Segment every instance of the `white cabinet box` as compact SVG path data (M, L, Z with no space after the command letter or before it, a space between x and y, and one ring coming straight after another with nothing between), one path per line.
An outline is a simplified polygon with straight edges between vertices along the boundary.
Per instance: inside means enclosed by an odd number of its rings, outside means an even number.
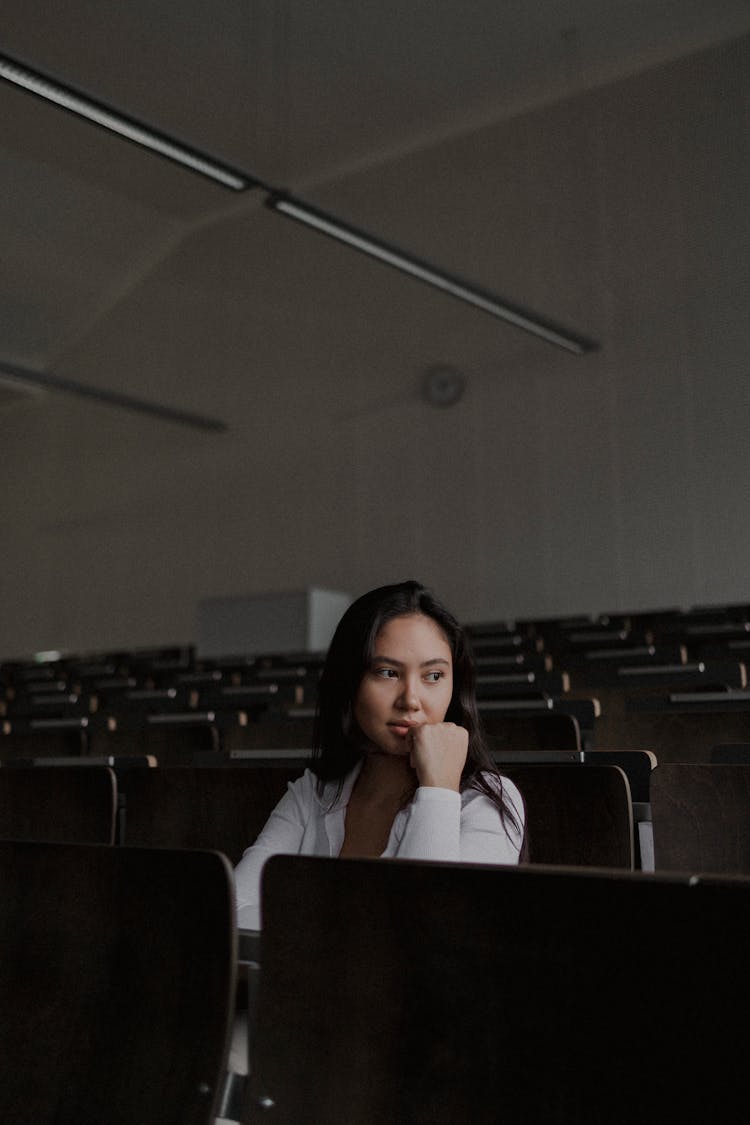
M325 652L340 618L353 599L347 593L310 587L309 590L204 599L197 605L196 651L199 657L214 657L238 655L255 655L268 653Z

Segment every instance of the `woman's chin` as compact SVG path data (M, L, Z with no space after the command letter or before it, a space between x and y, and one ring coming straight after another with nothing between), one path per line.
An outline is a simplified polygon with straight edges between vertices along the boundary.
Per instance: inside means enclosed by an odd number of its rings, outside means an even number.
M374 754L378 754L393 758L409 758L411 748L407 745L406 740L395 737L380 744L370 744L369 753Z

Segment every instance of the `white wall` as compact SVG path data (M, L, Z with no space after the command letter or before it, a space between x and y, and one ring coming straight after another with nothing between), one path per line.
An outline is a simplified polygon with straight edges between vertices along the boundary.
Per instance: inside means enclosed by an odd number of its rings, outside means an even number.
M190 409L190 385L210 379L216 414L231 421L228 435L204 435L63 397L15 404L0 414L3 477L0 659L52 648L74 651L191 641L199 598L319 586L356 595L373 585L414 575L431 584L465 620L750 600L745 568L750 555L748 425L750 421L750 40L745 39L352 177L318 202L367 218L368 201L393 193L392 229L381 233L430 257L431 224L447 224L448 268L499 277L497 288L519 302L533 293L534 305L601 339L601 352L580 359L566 356L386 270L378 303L359 300L365 277L382 268L311 235L306 258L293 231L279 233L274 216L248 224L243 274L217 228L193 237L211 239L213 268L227 273L221 305L205 300L187 241L158 268L175 272L170 305L150 306L149 278L62 357L61 373L111 372L111 385L138 388L139 356L159 354L164 383L159 397ZM427 362L455 362L470 380L465 398L452 409L432 408L415 391ZM140 332L117 331L125 310L139 313ZM213 342L214 366L194 356L208 337ZM428 327L435 300L444 301L439 331ZM491 216L502 237L484 235L482 216ZM242 308L241 329L228 314Z

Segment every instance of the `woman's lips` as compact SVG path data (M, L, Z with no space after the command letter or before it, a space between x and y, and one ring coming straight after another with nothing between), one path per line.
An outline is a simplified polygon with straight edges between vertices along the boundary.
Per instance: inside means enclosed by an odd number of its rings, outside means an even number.
M388 723L389 729L393 731L399 737L404 738L408 735L409 731L415 728L419 724L411 723Z

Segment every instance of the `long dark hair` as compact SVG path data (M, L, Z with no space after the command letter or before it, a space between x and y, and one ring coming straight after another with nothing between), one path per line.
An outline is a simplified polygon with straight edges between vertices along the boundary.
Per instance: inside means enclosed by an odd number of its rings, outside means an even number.
M522 828L517 812L504 797L501 777L488 748L476 704L474 659L468 638L456 619L431 591L414 579L373 589L356 599L343 614L330 643L317 691L317 704L314 724L311 768L317 777L320 794L326 782L337 781L339 796L344 779L364 755L363 740L354 716L354 701L361 681L372 660L376 638L386 623L397 617L420 614L430 618L438 625L451 649L453 668L453 693L444 719L466 729L469 736L467 759L462 772L461 789L472 787L489 797L519 834Z

